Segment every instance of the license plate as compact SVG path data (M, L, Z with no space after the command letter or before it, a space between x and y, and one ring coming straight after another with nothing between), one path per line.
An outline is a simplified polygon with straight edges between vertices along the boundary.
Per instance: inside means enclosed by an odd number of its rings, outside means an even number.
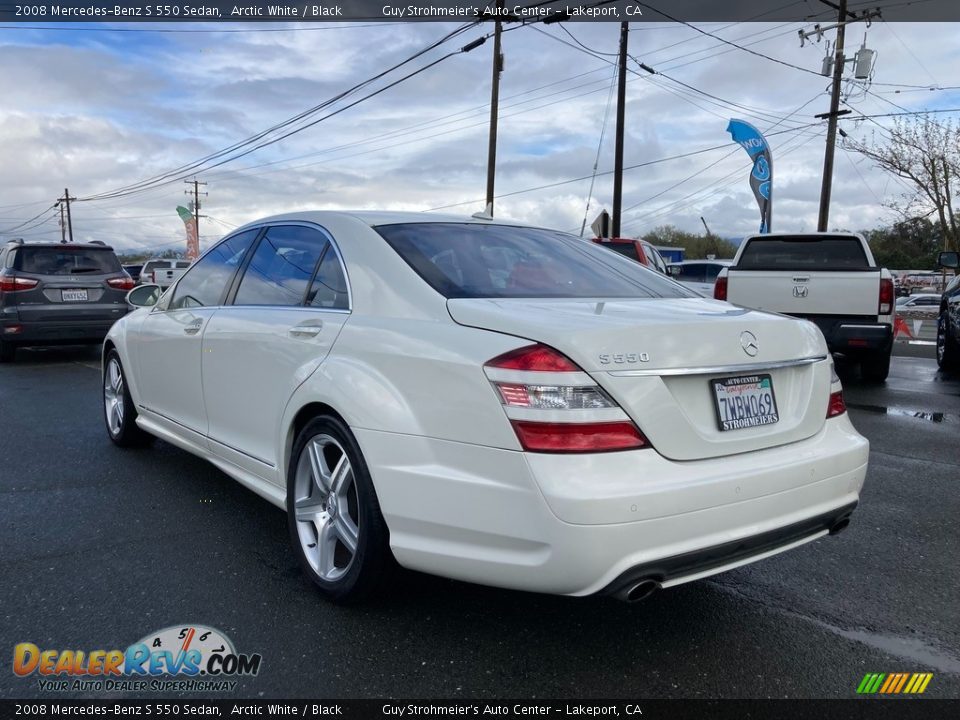
M62 302L70 302L87 301L88 299L87 289L64 289L62 292Z
M770 425L778 422L779 418L771 376L766 374L715 379L711 381L714 392L715 406L720 431L726 431Z

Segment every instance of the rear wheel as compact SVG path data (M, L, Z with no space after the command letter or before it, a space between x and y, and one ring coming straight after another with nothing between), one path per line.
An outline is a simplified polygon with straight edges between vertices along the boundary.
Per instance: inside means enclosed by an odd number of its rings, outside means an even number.
M16 350L15 346L10 343L0 340L0 362L4 363L13 362L15 358Z
M946 371L960 371L960 350L957 339L952 337L946 310L940 313L938 321L937 342L937 360L939 368Z
M154 440L153 436L141 429L136 423L137 412L129 392L119 355L116 350L111 350L107 355L104 367L103 381L104 415L107 432L111 440L120 447L140 447L148 445Z
M287 510L289 528L295 551L305 572L329 599L345 604L359 602L374 594L385 581L392 567L388 533L367 467L353 434L343 422L333 416L321 416L310 421L299 434L294 445L288 476Z
M884 382L888 377L891 359L891 353L888 351L881 354L866 357L861 360L861 374L863 379L869 382L880 383Z

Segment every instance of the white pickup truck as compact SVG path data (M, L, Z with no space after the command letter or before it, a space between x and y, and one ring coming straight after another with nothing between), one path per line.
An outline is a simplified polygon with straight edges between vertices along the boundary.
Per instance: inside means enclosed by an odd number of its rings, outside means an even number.
M892 348L895 305L893 276L888 270L877 267L868 244L861 235L842 233L778 233L749 236L742 242L731 266L720 271L714 287L714 296L740 306L779 313L809 320L816 324L824 335L830 350L860 363L862 377L867 381L884 382L888 374Z
M166 289L182 276L191 265L191 261L171 259L153 258L145 262L141 271L140 280L141 284L158 284L162 289Z

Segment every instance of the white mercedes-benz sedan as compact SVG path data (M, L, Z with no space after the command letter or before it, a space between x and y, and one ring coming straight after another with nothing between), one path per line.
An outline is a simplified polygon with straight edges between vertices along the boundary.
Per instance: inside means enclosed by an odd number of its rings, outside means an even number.
M567 234L509 222L414 213L308 212L273 217L244 226L211 248L166 293L149 284L130 291L129 302L139 308L114 324L103 347L103 400L108 436L119 446L145 445L155 436L194 453L287 512L292 543L306 573L332 600L358 601L380 588L395 562L402 567L493 586L567 595L610 594L629 600L773 555L843 529L856 505L867 468L868 442L853 429L823 336L814 324L701 297L635 262Z

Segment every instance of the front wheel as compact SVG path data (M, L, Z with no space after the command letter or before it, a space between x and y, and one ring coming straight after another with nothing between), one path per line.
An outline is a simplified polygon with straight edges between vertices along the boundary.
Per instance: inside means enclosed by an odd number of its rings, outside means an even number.
M392 565L388 534L368 469L353 434L343 422L333 416L321 416L310 421L300 432L294 444L288 475L287 513L291 539L304 571L329 599L346 604L359 602L371 596L384 584Z
M960 348L957 347L957 341L950 332L946 309L940 315L938 320L937 341L937 361L940 369L946 371L960 371Z
M112 442L121 447L142 447L150 444L155 439L136 424L137 412L128 389L119 354L114 348L107 355L103 375L104 418L107 431Z

